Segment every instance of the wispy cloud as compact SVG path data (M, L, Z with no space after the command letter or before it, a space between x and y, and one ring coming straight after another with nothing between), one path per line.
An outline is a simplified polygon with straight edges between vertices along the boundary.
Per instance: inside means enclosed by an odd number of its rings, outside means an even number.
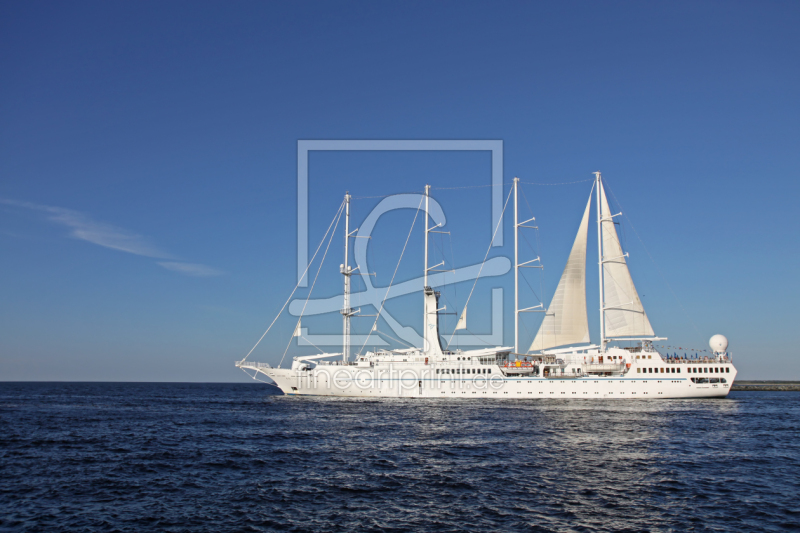
M48 220L70 229L70 237L86 241L104 247L141 256L163 259L176 259L173 255L157 248L145 237L116 226L92 219L89 215L70 209L8 199L0 198L0 204L16 207L40 213ZM218 270L200 264L172 261L170 262L157 262L160 266L179 273L195 276L213 276L223 274Z
M166 269L188 275L199 277L217 276L223 274L221 271L205 265L192 263L172 262L158 262L159 265Z
M0 198L0 203L41 213L49 220L56 223L70 228L70 236L77 239L84 240L105 247L137 255L159 258L172 258L171 254L165 253L149 243L145 237L112 225L96 221L87 215L70 209Z

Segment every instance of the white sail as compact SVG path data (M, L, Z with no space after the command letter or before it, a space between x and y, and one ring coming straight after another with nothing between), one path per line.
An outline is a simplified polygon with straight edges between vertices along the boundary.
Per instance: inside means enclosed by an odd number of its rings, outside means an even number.
M466 318L467 308L465 307L460 316L458 320L456 325L455 330L462 330L467 328L466 322Z
M614 224L604 189L601 182L600 186L602 214L603 254L603 277L605 320L605 337L638 336L653 336L653 330L642 305L628 269Z
M591 198L591 194L565 268L544 319L531 346L530 351L539 351L558 346L589 342L589 334L586 304L586 252Z

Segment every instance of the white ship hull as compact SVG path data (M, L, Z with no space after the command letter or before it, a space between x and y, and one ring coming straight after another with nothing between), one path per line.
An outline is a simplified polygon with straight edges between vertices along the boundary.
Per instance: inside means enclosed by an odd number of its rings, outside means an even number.
M282 391L289 395L302 395L371 398L485 398L508 399L633 399L722 398L727 396L736 376L736 370L731 363L710 362L703 364L683 364L665 363L655 367L657 374L638 375L634 364L624 376L599 376L585 375L573 377L506 376L496 365L491 373L460 376L436 374L434 367L421 368L417 365L400 366L390 365L362 368L352 365L321 365L309 370L270 368L255 365L251 367L273 380ZM697 384L691 380L697 375L709 382ZM701 370L699 374L689 373L693 369ZM703 369L711 369L711 373L703 373ZM670 373L659 373L662 368Z

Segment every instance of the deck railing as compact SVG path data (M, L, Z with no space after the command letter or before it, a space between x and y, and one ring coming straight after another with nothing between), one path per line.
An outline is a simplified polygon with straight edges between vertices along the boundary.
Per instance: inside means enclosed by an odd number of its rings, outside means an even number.
M587 363L582 365L585 372L621 372L625 368L625 364L617 364L595 363Z
M730 363L731 359L725 355L720 357L707 357L699 359L668 358L664 357L663 360L668 364L713 364Z
M235 361L236 367L259 368L272 368L270 364L266 363L255 362L247 361Z

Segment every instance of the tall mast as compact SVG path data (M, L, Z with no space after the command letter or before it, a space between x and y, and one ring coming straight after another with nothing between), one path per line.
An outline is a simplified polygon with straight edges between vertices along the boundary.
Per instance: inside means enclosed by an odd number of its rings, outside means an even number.
M351 197L348 192L345 196L346 210L345 224L344 255L344 263L341 270L344 277L344 298L343 307L341 312L343 316L343 361L347 361L349 356L350 342L350 318L352 315L352 310L350 306L350 281L351 271L349 265L349 243L350 233L349 229L350 207L350 203Z
M425 185L425 221L424 244L425 244L424 251L424 279L423 283L424 287L428 287L428 252L429 214L429 193L430 185Z
M514 281L515 285L514 300L514 354L519 353L518 347L519 337L519 290L518 277L519 272L518 253L518 233L519 229L518 216L518 183L519 179L516 176L513 181L514 191Z
M596 177L597 199L598 242L598 255L599 277L600 323L601 347L601 351L605 351L606 340L605 335L604 295L603 257L602 234L602 225L601 198L601 172L593 172Z

